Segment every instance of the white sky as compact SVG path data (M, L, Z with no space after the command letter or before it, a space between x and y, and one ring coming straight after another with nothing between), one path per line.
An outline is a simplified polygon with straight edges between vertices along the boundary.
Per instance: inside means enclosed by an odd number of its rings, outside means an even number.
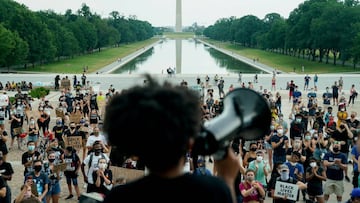
M71 9L74 13L81 8L82 3L86 3L90 8L92 13L100 14L103 17L107 17L111 11L117 11L121 14L127 17L134 14L140 20L147 21L154 26L175 26L175 16L176 0L14 0L25 5L31 10L35 11L42 10L52 10L63 15L67 9ZM266 14L275 12L288 19L290 12L297 8L299 4L306 0L182 0L182 16L183 26L188 26L196 22L200 25L208 26L214 24L219 18L227 18L232 16L241 17L245 15L254 15L262 19Z

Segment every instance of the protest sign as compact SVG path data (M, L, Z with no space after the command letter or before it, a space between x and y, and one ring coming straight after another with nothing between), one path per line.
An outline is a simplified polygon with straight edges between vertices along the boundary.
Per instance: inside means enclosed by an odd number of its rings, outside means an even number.
M0 106L8 106L9 100L9 99L8 95L0 95Z
M299 191L298 186L299 185L284 182L278 181L277 180L275 187L275 189L274 196L278 197L283 198L286 196L287 199L297 201L298 191Z
M61 82L61 88L66 89L70 89L71 85L71 83L69 79L62 79Z
M67 136L65 142L66 140L66 144L64 145L69 146L71 146L77 150L80 150L82 147L82 137L80 136Z
M53 171L65 171L66 167L67 167L67 163L59 163L61 164L54 165L54 167Z
M56 117L60 117L60 118L64 119L65 114L64 113L62 109L61 108L57 108L55 109Z
M70 114L70 118L69 116L70 122L74 122L75 124L79 124L82 117L82 113L79 111L78 111L75 113Z
M115 180L120 177L124 177L127 181L127 182L138 179L144 176L145 173L144 170L130 169L122 167L110 166L110 170L112 171L113 176L113 180Z

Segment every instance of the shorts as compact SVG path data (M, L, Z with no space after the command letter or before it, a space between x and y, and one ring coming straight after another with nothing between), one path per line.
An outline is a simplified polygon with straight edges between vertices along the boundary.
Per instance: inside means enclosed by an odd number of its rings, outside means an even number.
M344 191L344 187L343 180L335 180L327 179L324 185L324 193L325 195L336 194L336 196L343 196Z
M289 97L293 96L293 91L289 91Z
M38 136L36 135L34 136L26 136L28 137L28 141L30 141L37 142L38 140Z
M61 183L57 182L54 184L49 184L49 189L47 193L47 195L56 195L60 194L61 191L60 184Z
M265 143L265 149L272 149L272 145L270 143L266 142Z
M8 150L6 144L3 144L5 145L0 146L0 151L4 154L2 155L7 155L8 154Z
M71 183L75 186L79 185L78 184L78 181L76 176L75 178L72 176L66 176L66 181L67 185L71 185Z
M308 185L307 192L309 196L316 197L320 197L324 195L323 189L322 187L318 188L320 187L313 187L309 186L309 183Z
M91 124L97 124L98 123L98 119L90 119L89 122Z

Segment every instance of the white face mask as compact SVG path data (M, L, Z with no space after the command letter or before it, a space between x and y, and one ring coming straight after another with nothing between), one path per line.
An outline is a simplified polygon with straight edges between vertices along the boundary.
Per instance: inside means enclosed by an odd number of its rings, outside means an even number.
M105 163L99 163L99 167L100 169L104 169L107 168L107 164Z
M316 162L311 162L310 165L312 168L316 167L317 166Z
M282 135L283 133L283 129L279 129L278 128L277 133Z
M264 159L263 158L262 156L257 156L256 160L260 162Z

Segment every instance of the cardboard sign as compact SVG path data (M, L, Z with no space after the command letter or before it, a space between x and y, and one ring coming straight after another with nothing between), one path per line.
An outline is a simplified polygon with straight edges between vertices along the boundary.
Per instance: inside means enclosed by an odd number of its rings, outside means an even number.
M117 178L121 177L125 177L125 178L127 182L135 180L140 178L144 176L145 174L145 172L143 170L131 169L121 167L111 166L110 167L110 168L112 172L113 176L113 178L114 182Z
M14 135L20 135L22 132L22 127L18 127L13 129Z
M275 187L275 189L274 196L282 198L287 197L287 199L296 201L297 200L298 192L299 192L298 185L284 182L278 181L277 180Z
M63 109L57 108L55 109L56 117L60 117L60 118L64 119L65 114L64 113L62 110Z
M80 136L68 136L65 141L66 141L65 145L67 146L71 146L77 150L77 151L81 149L82 147L82 137Z
M0 95L0 106L8 106L9 99L8 95Z
M54 167L53 171L65 171L67 166L67 163L59 163L61 164L54 165Z
M28 119L32 118L31 117L35 118L35 119L40 117L40 115L38 111L36 110L31 110L27 108L26 110L25 108L25 114Z
M71 83L69 79L65 79L61 80L61 88L68 89L70 89L71 85Z
M82 117L82 115L80 111L77 111L77 113L74 113L70 114L69 120L70 118L70 122L74 122L75 124L79 124Z

